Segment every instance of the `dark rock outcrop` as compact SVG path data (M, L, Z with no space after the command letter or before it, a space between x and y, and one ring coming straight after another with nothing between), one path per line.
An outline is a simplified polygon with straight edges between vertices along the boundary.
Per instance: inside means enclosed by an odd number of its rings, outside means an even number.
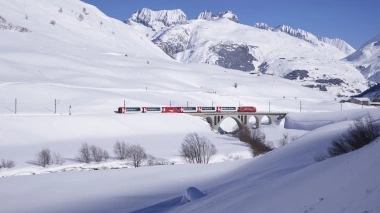
M307 70L294 70L284 76L283 77L290 80L295 80L299 79L302 80L309 77L308 72Z
M248 46L243 44L237 44L230 42L225 42L227 43L223 43L210 47L210 49L209 50L215 53L219 57L217 61L216 60L216 65L226 68L239 70L244 71L251 71L255 70L255 66L251 63L254 61L258 61L257 60L253 55L249 53L249 49L250 50Z

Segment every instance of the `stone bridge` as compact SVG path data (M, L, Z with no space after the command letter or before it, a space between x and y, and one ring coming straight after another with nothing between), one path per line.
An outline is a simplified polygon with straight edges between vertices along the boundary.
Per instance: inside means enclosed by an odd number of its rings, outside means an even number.
M244 125L248 125L251 117L255 117L256 121L256 128L261 128L262 118L266 116L269 120L269 124L273 123L277 117L285 117L288 112L222 112L220 113L189 113L190 115L197 116L204 118L210 125L212 129L218 131L219 127L223 120L227 118L231 118L235 120L239 128L239 129Z

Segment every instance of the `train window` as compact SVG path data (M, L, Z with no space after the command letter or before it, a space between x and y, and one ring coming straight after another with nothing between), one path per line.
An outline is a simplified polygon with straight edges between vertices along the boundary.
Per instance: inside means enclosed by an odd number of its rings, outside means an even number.
M236 107L221 107L221 110L236 110Z
M148 106L147 111L160 111L162 110L158 107L149 107Z
M202 107L202 110L215 110L215 107Z
M125 110L128 111L140 111L141 110L138 106L137 108L126 107Z

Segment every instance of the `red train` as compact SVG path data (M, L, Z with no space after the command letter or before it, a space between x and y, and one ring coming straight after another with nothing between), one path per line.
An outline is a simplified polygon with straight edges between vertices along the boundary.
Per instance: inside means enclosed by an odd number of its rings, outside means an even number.
M118 109L118 113L134 113L138 112L143 113L149 113L153 112L162 113L196 113L217 112L215 113L224 112L256 112L256 107L251 106L231 107L223 107L219 106L213 107L175 107L169 106L171 107L119 107Z

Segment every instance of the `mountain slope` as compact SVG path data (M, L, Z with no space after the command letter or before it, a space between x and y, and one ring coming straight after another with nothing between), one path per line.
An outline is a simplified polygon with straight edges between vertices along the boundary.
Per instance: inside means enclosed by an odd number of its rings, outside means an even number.
M280 76L293 80L300 80L304 82L304 85L330 91L334 93L355 94L367 88L366 80L354 67L347 63L339 61L347 55L334 46L328 44L309 34L301 39L298 37L291 36L281 30L265 30L239 24L223 19L211 22L202 20L192 20L187 24L177 25L165 30L160 31L153 36L152 41L156 44L174 59L187 63L202 63L218 65L225 68L274 74ZM306 74L306 78L297 74L300 70ZM261 28L269 29L264 23ZM290 32L294 32L289 28Z
M350 55L345 58L345 60L354 64L361 72L368 79L378 83L380 82L380 73L379 75L380 69L380 34L379 34L367 42L363 45L357 51Z

